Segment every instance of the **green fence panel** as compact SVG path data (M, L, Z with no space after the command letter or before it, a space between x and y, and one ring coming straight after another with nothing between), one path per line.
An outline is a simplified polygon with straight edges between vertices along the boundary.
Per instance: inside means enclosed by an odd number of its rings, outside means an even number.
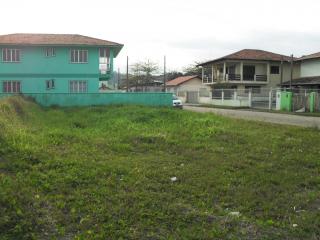
M310 112L314 112L315 110L315 104L316 94L315 92L311 92L309 95L310 110Z
M81 106L104 105L113 105L126 104L137 105L160 106L172 106L172 93L153 93L147 92L149 93L74 93L76 94L60 93L45 94L39 93L27 93L22 95L31 97L39 104L43 106L59 106L64 107ZM13 94L0 94L1 97L11 96Z
M280 110L287 111L292 111L292 92L281 92L280 106Z

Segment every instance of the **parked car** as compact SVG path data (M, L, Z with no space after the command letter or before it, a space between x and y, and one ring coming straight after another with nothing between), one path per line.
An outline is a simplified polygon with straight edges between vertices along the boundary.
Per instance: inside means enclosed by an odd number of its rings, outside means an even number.
M182 109L183 107L182 101L175 95L173 95L173 107Z

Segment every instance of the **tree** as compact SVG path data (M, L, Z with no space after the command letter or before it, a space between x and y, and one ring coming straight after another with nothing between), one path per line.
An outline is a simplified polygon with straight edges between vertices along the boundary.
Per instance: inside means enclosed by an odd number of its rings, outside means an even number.
M136 90L139 85L148 85L150 84L152 79L152 75L158 71L160 69L159 68L158 64L149 60L145 61L147 62L137 62L131 65L130 69L131 73L131 77L129 78L129 82L131 86L135 86L136 88Z
M167 71L166 77L167 81L169 81L175 79L175 78L183 76L183 73L182 72L174 71L169 71L168 73Z
M142 83L143 79L142 78L142 66L140 62L139 62L132 64L130 67L130 69L132 73L129 77L129 84L132 88L134 85L137 91L138 85Z
M187 66L183 68L184 75L194 75L201 76L202 74L201 68L197 67L198 63L199 64L198 62L194 62L194 63Z
M159 68L158 64L149 60L146 61L148 62L141 62L140 65L142 74L143 72L144 80L144 84L148 85L151 81L152 77L152 73L153 74L159 70Z

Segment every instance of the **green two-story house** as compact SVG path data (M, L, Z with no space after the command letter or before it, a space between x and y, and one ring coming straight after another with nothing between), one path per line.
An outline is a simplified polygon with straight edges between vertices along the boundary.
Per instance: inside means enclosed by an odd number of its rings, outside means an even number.
M108 80L112 77L114 60L124 45L100 39L80 35L62 34L10 34L8 35L0 35L0 93L99 93L99 82Z

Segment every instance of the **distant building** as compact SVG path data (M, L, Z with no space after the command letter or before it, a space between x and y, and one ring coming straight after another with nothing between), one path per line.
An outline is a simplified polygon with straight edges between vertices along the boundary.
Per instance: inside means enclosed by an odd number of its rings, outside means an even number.
M183 102L192 103L198 103L199 99L199 97L203 96L210 97L211 87L207 85L203 85L202 82L201 78L195 75L193 76L182 76L167 82L167 92L171 92L177 95Z
M291 63L290 65L291 57L261 50L249 49L245 49L226 56L199 64L202 68L202 83L215 89L231 88L236 89L255 89L258 93L261 88L265 88L276 87L286 81L290 80L291 76ZM300 70L297 63L295 63L293 74L295 78L300 75Z
M193 76L182 76L167 82L166 84L166 88L168 92L172 92L177 94L178 92L195 91L205 90L210 91L212 87L204 85L203 86L201 78L195 75Z
M305 56L304 56L298 59L296 59L296 64L298 64L300 69L300 76L295 78L291 81L287 81L282 84L282 86L287 88L291 86L294 88L313 89L320 89L320 52L312 54Z

